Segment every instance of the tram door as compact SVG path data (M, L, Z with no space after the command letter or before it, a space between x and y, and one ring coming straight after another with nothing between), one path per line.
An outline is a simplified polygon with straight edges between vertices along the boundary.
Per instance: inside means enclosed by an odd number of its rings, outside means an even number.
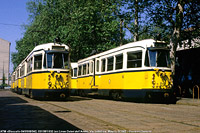
M91 85L91 89L95 91L99 90L98 89L99 80L98 80L99 66L99 59L97 58L95 59L94 57L94 59L90 61L90 75L92 76L90 84Z

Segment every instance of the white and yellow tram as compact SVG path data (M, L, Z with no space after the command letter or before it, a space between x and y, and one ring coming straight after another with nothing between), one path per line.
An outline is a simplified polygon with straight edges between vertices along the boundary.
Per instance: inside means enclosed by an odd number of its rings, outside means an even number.
M158 102L166 101L170 101L175 102L175 98L173 94L172 85L172 79L169 54L169 50L166 43L160 41L156 41L152 39L149 39L140 41L129 43L125 45L100 53L78 61L78 65L73 67L72 70L77 70L77 79L74 74L73 77L72 90L80 95L96 94L103 96L109 96L115 99L129 99L146 101L150 101L154 100Z
M29 54L19 65L13 73L12 76L12 84L11 88L16 92L30 96L32 98L56 97L60 97L64 98L69 96L70 91L69 91L71 80L70 69L70 59L69 48L67 45L63 44L51 43L46 43L48 44L44 44L36 46Z

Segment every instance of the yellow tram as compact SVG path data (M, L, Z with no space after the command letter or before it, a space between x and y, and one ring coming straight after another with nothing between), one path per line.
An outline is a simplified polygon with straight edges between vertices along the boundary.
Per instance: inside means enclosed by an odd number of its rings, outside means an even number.
M109 96L116 100L123 99L130 99L148 102L148 101L165 102L175 102L175 99L172 88L172 79L169 54L169 49L167 46L167 44L161 41L156 41L152 39L148 39L140 41L129 43L125 45L94 55L84 59L79 60L77 66L72 67L72 71L77 69L77 78L73 74L72 92L84 96L91 94L95 95L94 94L102 96Z
M11 88L18 93L30 96L32 98L58 97L64 98L68 97L70 92L69 90L71 81L70 82L71 78L70 69L71 71L70 60L69 48L67 45L63 44L52 43L48 43L46 44L42 44L35 47L29 54L19 65L13 73L12 75L12 79Z

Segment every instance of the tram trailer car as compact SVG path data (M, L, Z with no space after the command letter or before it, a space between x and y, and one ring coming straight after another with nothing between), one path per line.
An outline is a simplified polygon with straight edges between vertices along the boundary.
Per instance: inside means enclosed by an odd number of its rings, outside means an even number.
M67 45L63 44L52 43L48 43L46 44L42 44L35 47L29 54L19 65L13 73L12 76L12 81L11 85L12 90L20 94L23 94L31 97L32 98L56 98L54 97L66 98L68 97L70 92L69 90L71 81L70 67L70 59L69 48Z
M71 88L71 94L75 94L77 91L76 92L77 86L77 71L78 63L71 63L71 69L72 67L71 72L71 85L70 90Z
M73 80L78 80L72 83L72 86L76 86L78 88L72 88L73 92L77 94L82 96L93 95L108 96L114 99L119 100L123 99L128 100L143 102L173 103L176 103L176 99L173 92L172 85L173 85L169 54L169 49L167 46L167 44L161 41L156 41L152 39L149 39L140 41L127 44L89 57L78 61L78 66L72 68L72 72L77 70L77 78L73 75Z

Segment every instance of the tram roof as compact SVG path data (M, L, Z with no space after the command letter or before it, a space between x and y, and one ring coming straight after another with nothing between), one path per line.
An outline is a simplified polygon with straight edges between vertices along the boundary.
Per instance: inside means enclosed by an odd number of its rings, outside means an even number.
M157 42L153 39L144 39L146 40L136 41L138 42L133 42L117 47L106 51L92 56L82 59L81 59L77 62L82 62L93 59L93 58L97 58L101 56L106 55L110 53L116 52L120 50L134 47L141 47L145 49L145 48L149 47L153 47L156 45L153 43Z
M47 43L45 44L41 44L36 46L28 55L17 67L14 72L19 68L21 67L23 63L27 60L28 56L29 58L32 53L33 55L33 52L41 50L52 50L52 46L63 46L66 48L64 49L69 49L69 47L65 44L51 43Z
M76 68L78 65L78 63L72 62L71 65L72 68Z
M52 46L65 46L65 49L69 49L69 47L68 46L64 44L52 43L48 43L44 44L41 44L35 47L32 51L33 52L39 50L43 49L41 50L47 50L52 48Z

